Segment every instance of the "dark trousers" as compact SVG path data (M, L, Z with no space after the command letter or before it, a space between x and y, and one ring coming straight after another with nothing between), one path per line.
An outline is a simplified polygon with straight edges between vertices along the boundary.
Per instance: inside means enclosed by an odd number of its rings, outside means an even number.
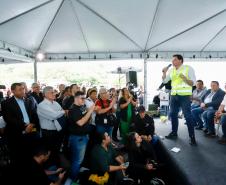
M215 133L214 117L215 115L216 110L212 109L208 109L204 112L203 113L203 119L205 124L205 128L207 128L209 132L214 133Z
M58 155L60 151L60 149L62 142L62 133L55 130L49 130L43 129L41 130L42 134L42 137L43 141L48 148L51 152L50 158L49 160L49 164L46 166L54 164L58 164L59 163L59 159Z
M23 163L32 157L32 152L34 148L35 150L36 145L40 139L38 134L34 132L33 133L25 134L19 136L12 136L14 135L7 136L7 144L9 149L9 153L11 161L12 164L18 166L23 165Z
M119 128L120 118L119 117L120 115L118 114L120 114L118 110L116 113L116 116L117 119L116 123L114 125L112 134L112 138L115 139L117 138L117 132Z
M178 130L178 125L179 121L178 120L178 116L179 108L181 107L183 114L184 114L188 129L189 135L190 137L194 137L195 136L194 131L194 126L192 117L191 113L191 109L190 96L184 96L176 95L172 95L170 101L170 111L172 126L172 132L176 134Z

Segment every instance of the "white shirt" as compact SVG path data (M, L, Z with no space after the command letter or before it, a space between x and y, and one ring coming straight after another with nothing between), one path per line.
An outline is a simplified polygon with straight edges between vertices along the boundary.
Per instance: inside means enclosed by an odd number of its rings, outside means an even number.
M191 66L185 65L189 67L188 74L188 78L193 82L193 86L195 84L196 80L195 72L193 68ZM165 80L164 78L163 83L166 83L171 80L171 76L170 75L173 69L174 68L170 69L169 73L167 74ZM177 70L178 73L181 69L183 65L181 65Z
M93 100L89 97L85 100L85 104L88 110L93 104L94 106L94 104ZM94 110L91 116L91 124L94 125L95 125L95 121L96 113Z
M5 128L6 124L6 123L1 115L0 120L0 129L3 128Z
M205 105L206 104L212 102L212 99L216 92L212 91L214 92L211 92L204 100Z
M225 94L223 101L222 100L221 105L224 105L224 111L226 111L226 96Z
M58 131L62 129L57 119L61 117L65 114L65 112L60 105L55 101L52 102L48 100L45 98L41 103L37 105L37 112L39 119L41 128L43 129L50 130L58 130Z
M201 100L202 96L208 91L206 90L208 89L204 88L200 90L195 89L192 94L192 98L199 99L197 100L193 100L192 103L192 104L196 104L199 105L200 104ZM200 102L198 101L199 100L200 100Z

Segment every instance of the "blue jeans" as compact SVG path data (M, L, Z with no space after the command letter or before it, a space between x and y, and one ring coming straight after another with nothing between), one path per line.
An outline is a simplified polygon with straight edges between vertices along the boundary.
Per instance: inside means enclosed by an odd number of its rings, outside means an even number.
M177 134L178 129L178 125L179 121L178 120L178 116L179 108L181 107L183 114L184 114L188 129L189 135L190 137L194 137L195 136L194 131L194 125L191 113L191 109L190 96L184 96L176 95L172 95L170 101L170 111L172 126L172 132L175 134Z
M200 127L203 127L204 124L201 118L201 116L204 111L205 110L200 107L198 107L191 110L192 117L194 121L194 124Z
M113 126L105 125L97 124L96 127L96 132L100 134L107 132L110 137L112 138L112 136Z
M211 108L209 108L204 111L202 116L203 116L204 123L204 127L208 129L209 132L213 133L215 132L214 117L216 110L215 110L210 107Z
M226 138L226 115L222 115L221 118L220 122L222 126L223 137Z
M69 144L71 152L71 173L70 178L71 176L72 180L76 180L77 177L79 172L80 166L84 158L85 153L87 144L88 142L88 135L81 136L75 135L70 135L69 138Z
M154 145L156 145L159 141L159 136L155 135L152 137L151 143Z
M195 109L200 107L200 105L196 104L192 104L191 107L191 112L194 124L194 126L197 126L197 123L195 117L193 115L192 111ZM198 116L201 117L201 116L202 115Z

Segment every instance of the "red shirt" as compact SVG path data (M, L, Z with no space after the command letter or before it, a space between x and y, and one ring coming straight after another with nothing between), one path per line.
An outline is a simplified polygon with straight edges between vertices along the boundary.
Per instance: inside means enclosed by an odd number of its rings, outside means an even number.
M109 106L111 102L111 100L101 100L99 99L97 100L95 105L101 107L101 109L104 109L108 107L109 107ZM109 110L108 113L112 112L112 110ZM104 108L102 108L103 106Z

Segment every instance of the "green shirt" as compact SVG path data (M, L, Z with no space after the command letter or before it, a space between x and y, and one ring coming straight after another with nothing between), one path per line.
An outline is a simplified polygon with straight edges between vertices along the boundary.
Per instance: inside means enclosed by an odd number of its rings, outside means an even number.
M108 146L108 151L105 150L102 145L96 145L93 149L91 153L91 168L92 174L98 174L100 176L104 175L105 172L109 172L110 165L115 165L117 164L115 160L116 156L117 158L115 151L110 144L109 148Z

